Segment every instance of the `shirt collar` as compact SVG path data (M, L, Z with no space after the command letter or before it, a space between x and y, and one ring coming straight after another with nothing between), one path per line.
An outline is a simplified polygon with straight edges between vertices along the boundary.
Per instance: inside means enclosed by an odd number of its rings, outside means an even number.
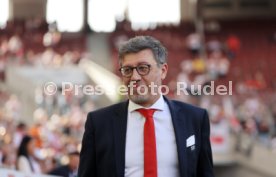
M133 102L134 101L129 100L128 111L131 112L135 111L136 110L141 108L150 109L156 109L160 111L163 111L165 106L165 101L162 95L159 98L152 106L148 107L144 107Z

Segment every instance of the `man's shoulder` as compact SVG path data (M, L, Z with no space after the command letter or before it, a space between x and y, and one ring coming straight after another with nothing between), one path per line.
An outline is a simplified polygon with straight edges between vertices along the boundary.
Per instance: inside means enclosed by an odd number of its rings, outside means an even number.
M111 113L115 111L116 112L124 108L126 108L127 104L127 101L123 101L125 102L121 102L114 104L104 107L98 109L93 111L89 112L89 114L106 114Z
M87 118L93 117L94 120L99 118L99 119L103 120L108 119L114 115L115 115L121 112L127 112L127 108L128 102L126 101L118 103L112 105L97 109L97 110L92 111L88 113Z
M201 122L207 118L208 120L208 114L206 110L206 109L201 108L194 105L190 104L175 100L171 100L170 99L169 104L173 110L177 115L178 117L182 117L193 122Z
M177 100L169 100L169 104L173 107L177 109L184 110L194 111L199 112L205 112L206 110L200 107L187 103Z
M176 100L168 100L168 103L171 110L175 112L179 115L185 115L186 119L187 117L191 117L196 120L197 120L198 117L200 119L207 116L205 115L209 115L208 114L206 110L206 109L201 108L197 106L187 103Z

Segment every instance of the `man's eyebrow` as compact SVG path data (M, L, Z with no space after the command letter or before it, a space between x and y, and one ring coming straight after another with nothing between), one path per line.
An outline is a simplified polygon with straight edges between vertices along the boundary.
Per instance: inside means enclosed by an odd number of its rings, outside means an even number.
M150 63L146 62L140 62L136 65L129 65L131 64L122 66L123 67L134 67L144 64L152 65Z

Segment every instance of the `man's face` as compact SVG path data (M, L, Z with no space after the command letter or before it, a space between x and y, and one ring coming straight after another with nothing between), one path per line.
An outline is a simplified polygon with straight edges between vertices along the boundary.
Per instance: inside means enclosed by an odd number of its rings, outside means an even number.
M155 62L154 56L151 50L150 49L146 49L136 53L126 54L122 61L122 67L128 66L132 67L136 67L142 64L145 64L150 65L150 70L148 74L143 76L138 73L136 69L133 69L133 74L129 77L122 77L123 82L128 88L128 93L129 99L136 103L145 107L149 107L150 106L159 98L160 94L159 92L158 94L157 88L162 85L162 80L165 79L167 72L168 68L168 64L160 64L160 66L158 66L156 60ZM154 87L149 87L149 85L154 85Z
M77 170L79 163L79 155L70 155L69 157L70 161L69 159L69 165L71 169L71 170L75 171L73 170Z

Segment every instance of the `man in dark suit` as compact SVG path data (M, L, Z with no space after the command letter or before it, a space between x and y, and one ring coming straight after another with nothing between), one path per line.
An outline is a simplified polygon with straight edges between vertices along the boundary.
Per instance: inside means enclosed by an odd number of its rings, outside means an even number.
M162 81L166 77L168 69L167 61L167 53L165 48L159 41L152 37L146 36L139 36L131 39L121 46L119 52L119 60L123 83L128 89L128 101L120 103L92 112L88 113L82 144L78 177L213 177L213 166L211 148L209 138L210 133L208 116L206 110L184 103L167 99L161 92Z
M48 174L52 175L56 175L62 177L77 177L77 173L79 162L79 152L75 151L68 154L69 159L69 163L67 165L63 165L58 167L54 169L50 172Z

